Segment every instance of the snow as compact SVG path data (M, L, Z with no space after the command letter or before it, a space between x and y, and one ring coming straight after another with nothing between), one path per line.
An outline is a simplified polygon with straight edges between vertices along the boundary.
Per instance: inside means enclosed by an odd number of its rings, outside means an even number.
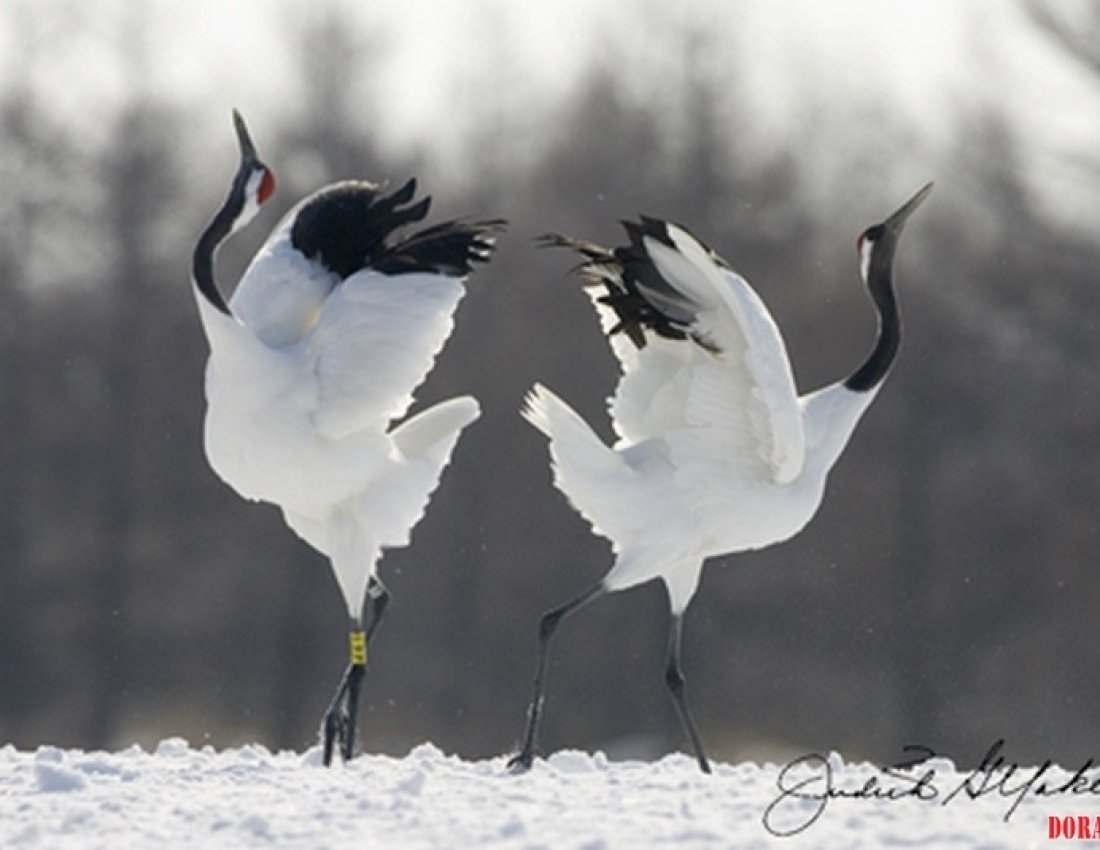
M168 739L150 753L136 746L114 753L40 747L35 753L0 747L0 847L9 848L330 848L570 848L596 850L624 847L726 848L913 847L960 848L1037 847L1048 843L1048 816L1079 816L1094 808L1091 763L1076 774L1052 767L1008 772L998 761L985 771L960 771L947 759L933 758L906 772L844 761L839 755L808 756L794 765L717 764L711 777L701 774L692 758L675 754L654 762L611 762L603 755L564 750L539 761L528 774L510 775L504 757L468 762L424 743L402 758L366 754L332 770L321 767L319 750L273 753L258 744L223 750L193 748L181 739ZM827 800L783 797L779 788L821 789L825 779L848 795Z

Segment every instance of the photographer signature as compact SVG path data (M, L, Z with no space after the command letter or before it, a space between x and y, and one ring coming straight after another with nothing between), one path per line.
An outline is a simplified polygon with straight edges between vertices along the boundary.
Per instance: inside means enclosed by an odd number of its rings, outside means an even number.
M792 761L780 770L776 780L779 795L768 805L762 817L763 825L772 835L783 837L795 835L809 828L821 817L832 800L841 799L893 802L906 799L938 803L945 806L956 801L995 797L1009 801L1002 819L1007 823L1026 797L1049 798L1067 795L1100 795L1100 769L1089 775L1097 766L1090 757L1067 779L1050 775L1063 772L1049 758L1036 767L1023 768L1002 755L1006 742L1001 738L991 746L979 764L961 779L953 773L949 782L928 762L938 755L930 748L918 745L905 747L906 758L895 764L884 767L858 785L844 786L837 783L829 758L819 754L808 754ZM807 808L805 800L814 804Z

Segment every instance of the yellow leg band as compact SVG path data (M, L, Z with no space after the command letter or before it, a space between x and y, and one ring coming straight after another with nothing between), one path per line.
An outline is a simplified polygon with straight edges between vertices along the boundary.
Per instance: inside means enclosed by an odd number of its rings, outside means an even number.
M361 631L351 631L349 634L349 640L350 660L353 665L365 665L367 660L367 645L365 633Z

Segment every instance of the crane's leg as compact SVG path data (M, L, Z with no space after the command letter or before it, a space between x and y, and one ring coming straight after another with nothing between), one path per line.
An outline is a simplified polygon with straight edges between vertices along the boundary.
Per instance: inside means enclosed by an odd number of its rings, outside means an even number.
M681 664L681 654L683 614L672 614L668 645L667 667L665 677L666 685L672 697L682 724L689 738L700 768L705 773L710 773L711 769L703 748L701 740L688 704L685 692L685 681Z
M380 579L372 576L367 589L369 609L369 615L366 631L366 640L370 641L374 633L380 625L385 613L391 597L390 593Z
M538 658L532 700L528 710L526 726L521 749L507 764L511 772L521 772L531 768L537 747L537 742L545 695L545 681L549 660L550 643L561 621L569 615L582 608L605 592L606 588L601 582L565 604L546 613L540 621Z
M343 761L350 760L353 753L361 686L365 671L368 644L381 622L390 599L390 594L379 579L372 577L368 586L368 615L365 631L360 628L361 623L353 622L349 635L349 665L325 714L323 724L323 762L326 767L331 764L333 755L337 748Z

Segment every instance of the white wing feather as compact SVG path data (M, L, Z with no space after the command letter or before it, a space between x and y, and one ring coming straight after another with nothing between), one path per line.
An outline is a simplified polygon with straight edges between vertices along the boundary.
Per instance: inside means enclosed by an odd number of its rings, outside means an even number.
M667 225L674 248L648 236L644 246L657 269L670 285L687 296L698 312L693 332L719 349L718 353L648 334L647 346L638 353L632 369L624 359L624 373L611 406L617 432L625 442L632 443L659 436L669 444L676 466L689 476L695 467L712 475L715 462L735 466L737 478L790 482L801 472L806 444L793 377L780 333L758 296L741 277L717 264L706 249L683 229Z
M389 422L405 413L413 401L412 393L424 379L453 328L453 314L464 293L463 279L423 273L388 276L367 269L346 279L327 299L317 323L306 341L308 356L317 377L318 397L313 420L322 434L335 440L368 427L385 428Z
M619 317L613 309L599 300L606 294L599 286L589 285L583 288L589 297L596 312L602 329L614 354L622 366L624 372L631 371L637 364L639 350L625 333L611 333L619 324Z

